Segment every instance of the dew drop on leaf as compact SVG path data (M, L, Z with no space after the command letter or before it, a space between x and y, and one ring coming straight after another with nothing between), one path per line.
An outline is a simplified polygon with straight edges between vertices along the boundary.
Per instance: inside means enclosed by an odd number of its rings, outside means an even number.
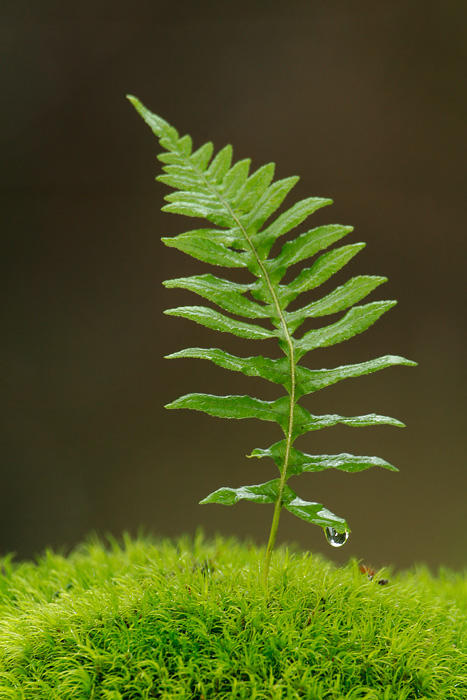
M332 527L324 527L326 538L330 545L335 547L339 547L343 545L347 541L349 534L348 532L340 533Z

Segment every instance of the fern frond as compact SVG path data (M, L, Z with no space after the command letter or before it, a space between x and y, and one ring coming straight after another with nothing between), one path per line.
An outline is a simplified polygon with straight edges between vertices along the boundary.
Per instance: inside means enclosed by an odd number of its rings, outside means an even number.
M241 499L274 504L274 515L267 551L264 576L266 581L279 515L283 507L298 517L342 534L350 531L346 522L319 504L303 501L287 485L289 477L302 473L333 468L349 472L357 472L375 466L398 471L386 461L376 457L357 456L346 454L309 456L293 446L297 437L311 431L340 424L356 427L387 424L402 427L400 420L374 414L346 418L337 414L315 416L298 402L300 398L344 379L365 375L391 366L417 364L396 355L388 355L366 362L329 369L310 369L300 364L301 358L316 348L334 345L365 331L397 302L377 301L356 305L387 280L383 277L366 275L354 277L327 294L291 311L287 308L302 294L318 288L346 265L366 244L358 243L328 249L353 231L352 227L338 224L320 226L304 231L284 243L277 254L270 255L279 238L293 231L319 209L332 203L330 199L313 197L297 202L278 215L278 210L299 179L293 176L274 182L274 164L270 163L251 173L249 158L232 164L233 150L227 145L215 155L212 143L206 143L193 152L191 137L182 136L164 120L153 114L133 96L128 98L158 138L164 152L158 156L165 172L156 179L174 189L166 198L165 211L208 221L208 225L162 240L168 246L176 248L203 262L223 268L242 268L251 272L251 282L242 284L210 274L173 279L164 283L167 288L186 288L222 310L196 305L171 308L165 313L189 319L212 329L255 340L275 340L285 355L278 360L263 356L237 357L217 348L190 348L173 353L167 357L206 359L223 368L264 379L283 386L287 394L273 402L247 396L215 396L207 394L188 394L168 404L167 408L186 408L225 418L254 418L279 423L285 438L266 449L255 448L250 457L271 457L279 471L279 478L266 483L234 489L226 487L217 490L201 502L231 505ZM328 317L343 312L343 316L333 322L296 337L295 333L307 319ZM288 283L281 282L290 268L314 258ZM254 322L269 320L270 329Z

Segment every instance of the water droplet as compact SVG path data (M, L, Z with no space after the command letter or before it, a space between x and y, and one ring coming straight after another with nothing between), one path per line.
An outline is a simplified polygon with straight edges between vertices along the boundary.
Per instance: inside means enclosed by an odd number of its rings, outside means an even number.
M330 545L334 547L339 547L343 545L347 541L349 534L348 532L340 533L332 527L326 527L325 532L326 538Z

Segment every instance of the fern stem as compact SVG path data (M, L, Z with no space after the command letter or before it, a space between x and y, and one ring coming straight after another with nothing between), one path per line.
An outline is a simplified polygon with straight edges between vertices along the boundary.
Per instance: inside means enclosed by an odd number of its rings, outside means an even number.
M265 593L267 594L268 590L268 581L269 571L272 553L275 544L276 534L277 532L282 504L278 499L275 504L273 517L267 548L263 568L263 577L262 582Z
M216 196L232 217L244 236L255 258L272 299L276 310L287 346L286 357L288 354L290 365L290 399L288 424L286 438L286 445L277 498L275 504L273 516L263 569L263 584L266 594L271 557L275 542L281 510L283 505L282 500L290 457L290 453L293 441L293 429L295 398L296 381L294 349L292 338L287 325L284 313L267 270L259 256L249 235L230 205L218 191L206 179L203 172L199 171L188 161L190 167L198 176L202 178L207 188Z
M263 586L267 595L269 570L272 553L274 547L282 505L282 497L286 479L292 443L294 409L295 401L295 366L292 341L284 319L284 328L286 329L288 338L290 342L289 348L290 356L291 386L290 397L289 420L286 443L286 447L278 492L278 497L275 504L274 511L266 553L263 571Z

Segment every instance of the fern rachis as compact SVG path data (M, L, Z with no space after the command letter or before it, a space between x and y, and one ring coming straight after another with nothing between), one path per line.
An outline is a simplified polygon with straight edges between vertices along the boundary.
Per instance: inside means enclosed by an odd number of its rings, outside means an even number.
M287 308L302 294L320 286L346 265L365 244L359 243L326 250L352 231L352 226L326 225L311 229L284 243L278 255L271 257L270 253L277 240L301 224L318 209L332 203L330 199L310 198L298 202L267 224L298 180L296 176L273 182L274 164L267 164L249 176L249 159L232 164L232 147L226 146L213 157L213 146L209 142L193 152L191 138L179 135L167 122L149 111L134 97L128 98L158 138L165 152L159 155L165 173L157 178L175 190L166 197L165 211L208 220L208 226L162 240L166 245L177 248L199 260L221 267L246 268L254 277L252 283L242 284L208 274L168 280L163 284L170 288L184 288L220 307L221 312L205 306L187 306L170 309L165 313L193 320L206 327L248 339L276 339L284 355L280 360L261 356L237 357L217 348L190 348L173 353L168 358L193 358L206 359L224 368L251 376L258 376L285 387L286 395L274 401L266 401L248 396L215 396L207 394L188 394L172 402L166 408L187 408L226 418L253 418L279 423L285 438L266 449L256 447L249 457L272 458L279 471L279 477L266 483L236 488L222 487L200 502L231 505L240 500L275 504L263 573L265 587L280 515L283 507L296 516L327 529L335 545L343 544L350 530L345 520L335 515L320 504L301 500L287 483L292 475L331 468L354 473L375 465L397 470L381 458L346 454L311 456L293 447L296 438L309 431L340 424L358 427L385 424L403 426L398 420L373 414L351 417L336 415L314 416L298 402L301 397L346 378L360 376L394 365L411 365L415 363L399 356L388 355L370 361L330 369L312 370L301 364L301 359L311 350L336 344L363 332L397 302L385 300L356 305L386 279L382 277L360 276L353 278L322 298L292 311ZM298 338L294 335L306 319L326 317L339 312L346 312L338 321L304 333ZM317 255L311 267L305 267L288 283L281 282L290 268ZM271 329L253 322L269 318ZM243 322L227 314L248 319Z

